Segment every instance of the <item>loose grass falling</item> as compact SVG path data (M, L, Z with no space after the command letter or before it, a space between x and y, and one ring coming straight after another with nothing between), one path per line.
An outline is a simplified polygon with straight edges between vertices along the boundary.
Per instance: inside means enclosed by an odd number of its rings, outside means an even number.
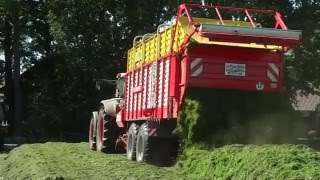
M305 127L299 117L281 95L272 93L254 92L232 91L204 89L192 89L187 92L182 111L179 116L178 123L178 131L185 144L192 144L202 142L208 143L212 145L222 145L236 143L246 144L283 143L293 143L305 131Z

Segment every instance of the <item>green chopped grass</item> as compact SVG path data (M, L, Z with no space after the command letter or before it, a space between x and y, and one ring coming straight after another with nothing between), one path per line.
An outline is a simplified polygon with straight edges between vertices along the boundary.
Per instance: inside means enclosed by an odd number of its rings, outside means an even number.
M0 161L0 178L3 174L4 179L87 179L98 179L163 179L179 179L185 177L177 173L175 169L177 167L166 168L158 167L147 164L139 164L135 162L127 160L126 155L122 154L104 154L89 150L88 143L46 143L44 144L29 144L23 145L14 149L9 153L4 161Z
M320 153L309 148L303 145L228 145L223 147L212 150L208 150L194 146L186 148L183 154L180 158L179 164L182 166L182 172L188 174L190 178L209 179L320 179Z
M29 144L23 145L14 149L8 154L0 154L0 177L7 179L110 179L235 179L239 180L244 179L320 179L320 153L309 148L303 145L227 145L223 147L210 149L199 145L194 145L186 147L179 159L177 166L171 167L158 167L147 164L141 164L128 160L124 154L105 154L96 152L89 150L87 143L47 143L43 144Z

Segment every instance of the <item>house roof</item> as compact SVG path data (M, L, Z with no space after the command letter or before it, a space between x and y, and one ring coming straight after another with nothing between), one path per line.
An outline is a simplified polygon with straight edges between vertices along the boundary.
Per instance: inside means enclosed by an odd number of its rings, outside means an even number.
M293 104L293 108L296 110L301 111L315 111L317 106L320 105L320 96L316 95L314 95L310 94L306 96L302 95L298 95L296 96L296 100L297 102Z

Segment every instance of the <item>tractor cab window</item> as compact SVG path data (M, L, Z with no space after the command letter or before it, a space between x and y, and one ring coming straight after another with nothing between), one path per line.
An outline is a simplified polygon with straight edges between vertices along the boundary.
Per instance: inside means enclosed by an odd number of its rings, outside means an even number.
M123 98L124 96L124 91L125 81L125 77L122 77L118 78L118 79L116 83L116 92L115 96L119 98Z

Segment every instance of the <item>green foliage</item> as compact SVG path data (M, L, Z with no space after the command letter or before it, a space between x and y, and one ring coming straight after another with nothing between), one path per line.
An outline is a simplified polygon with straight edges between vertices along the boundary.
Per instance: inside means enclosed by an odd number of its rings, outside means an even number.
M186 148L179 162L179 163L182 168L183 173L188 174L190 178L203 179L320 179L320 160L320 153L313 150L303 145L260 145L262 146L254 145L229 145L221 148L213 149L209 150L193 146Z
M103 98L111 95L113 88L109 86L104 88L103 90L108 92L98 91L96 88L94 78L92 75L86 73L83 69L77 68L70 68L64 56L59 56L50 56L35 68L43 68L46 70L44 75L32 81L25 89L38 89L30 93L27 100L29 106L27 107L31 130L41 131L43 136L51 137L56 136L62 131L84 133L87 131L88 121L87 119L91 116L91 112L98 107L98 102ZM27 78L25 78L27 84L29 83ZM43 74L43 72L39 72L39 74Z
M44 24L50 27L40 34L49 32L51 40L50 52L44 52L45 56L42 59L42 63L30 69L32 74L32 69L45 68L47 72L35 72L37 75L35 79L29 79L25 81L30 90L25 101L28 102L27 113L32 130L38 130L42 131L44 136L52 136L56 135L61 131L74 131L86 133L89 119L92 111L97 109L99 102L103 99L112 97L114 93L113 87L109 86L98 91L95 87L96 82L100 79L114 79L117 73L125 71L126 64L126 50L131 46L132 40L138 33L145 33L156 30L156 26L168 19L176 12L171 9L177 5L168 1L147 2L145 1L126 2L122 1L106 1L100 2L91 0L81 1L68 0L68 1L49 0L39 7L42 13L40 19L44 20ZM39 15L33 15L30 11L30 15L36 19ZM165 13L165 8L172 13Z
M320 58L319 47L320 35L319 28L320 26L319 21L320 15L317 10L320 9L320 3L316 1L294 0L296 1L291 1L294 3L295 7L287 16L286 20L289 28L296 29L301 29L303 33L303 37L302 46L294 49L286 58L285 81L286 79L286 94L292 98L292 94L293 96L297 90L301 90L303 94L313 93L317 94L320 93L315 90L319 89L320 83L319 78L320 80L319 68L320 70Z

